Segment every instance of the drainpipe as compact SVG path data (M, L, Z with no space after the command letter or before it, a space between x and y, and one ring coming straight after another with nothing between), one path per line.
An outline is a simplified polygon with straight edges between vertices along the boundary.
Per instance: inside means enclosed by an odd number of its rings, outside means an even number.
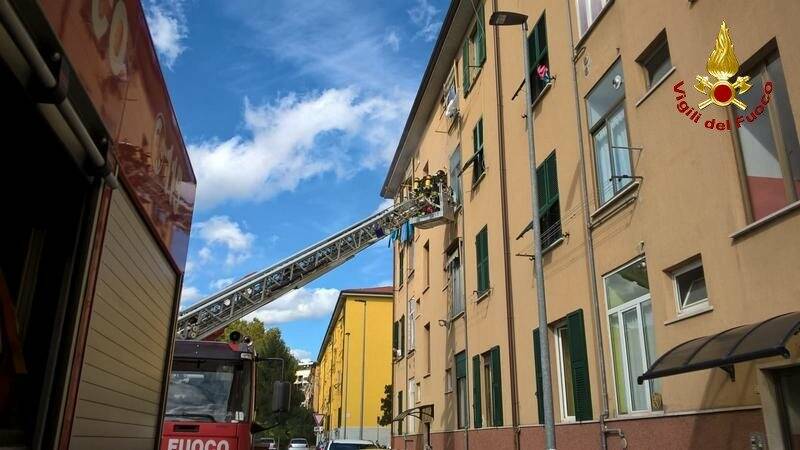
M494 40L495 70L495 81L497 114L500 184L502 232L505 271L504 278L506 290L507 325L509 360L509 366L511 397L512 427L514 435L514 450L520 450L519 407L519 400L517 378L515 332L513 294L511 272L509 226L508 221L508 192L505 165L505 152L503 99L501 79L499 32L498 27L492 27ZM492 0L492 13L498 10L497 0Z
M578 52L574 50L574 36L571 17L571 0L567 0L567 17L570 41L570 50L573 54L572 80L574 97L575 115L580 166L580 177L583 211L585 242L585 247L589 276L590 299L592 306L592 319L601 395L602 412L599 418L601 450L607 450L606 434L610 431L615 431L607 429L606 420L609 416L608 388L605 367L605 359L601 325L601 314L596 282L597 278L593 245L592 222L589 210L588 185L586 171L585 148L584 148L580 106L580 96L577 81L577 59Z

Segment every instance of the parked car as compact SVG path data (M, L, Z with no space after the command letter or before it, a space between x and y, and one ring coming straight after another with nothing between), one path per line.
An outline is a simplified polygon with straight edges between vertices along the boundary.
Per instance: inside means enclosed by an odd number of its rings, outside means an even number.
M290 440L289 447L291 449L308 449L309 447L307 439L303 438L294 438Z
M275 439L271 437L259 437L254 439L253 448L255 450L279 450Z
M373 442L364 440L346 439L337 439L328 442L324 450L364 450L380 448Z

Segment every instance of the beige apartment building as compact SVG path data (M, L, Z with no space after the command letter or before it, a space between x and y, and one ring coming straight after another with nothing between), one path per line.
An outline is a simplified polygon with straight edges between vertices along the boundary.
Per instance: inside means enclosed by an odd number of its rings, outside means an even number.
M394 449L544 449L538 340L548 338L558 448L800 448L800 212L800 143L800 40L795 27L800 18L800 2L786 1L452 0L381 192L397 201L407 198L416 178L445 170L457 204L454 220L439 226L421 223L394 243L395 277L393 375L395 425L392 444ZM533 115L549 329L539 331L534 274L530 172L525 117L529 105ZM519 26L492 27L488 18L499 9L528 15L530 68L523 68L523 37ZM532 71L533 92L523 90L524 69Z

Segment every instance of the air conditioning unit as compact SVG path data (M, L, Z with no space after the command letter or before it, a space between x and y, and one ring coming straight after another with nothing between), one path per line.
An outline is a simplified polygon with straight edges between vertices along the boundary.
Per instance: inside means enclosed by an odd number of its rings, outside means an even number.
M452 119L459 115L457 97L452 97L447 103L445 110L445 117Z
M398 359L402 357L402 353L400 349L394 348L393 349L393 357L396 359Z

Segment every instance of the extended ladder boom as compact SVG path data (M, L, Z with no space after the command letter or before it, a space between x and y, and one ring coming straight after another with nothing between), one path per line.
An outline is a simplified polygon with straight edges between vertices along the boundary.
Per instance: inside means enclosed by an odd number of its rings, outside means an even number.
M290 290L303 286L342 264L392 231L398 229L406 222L413 218L417 219L425 215L439 219L452 211L451 193L443 176L434 179L436 186L416 189L416 196L373 215L318 243L313 245L266 269L243 278L230 286L202 300L179 314L177 325L179 339L202 339L275 300Z

